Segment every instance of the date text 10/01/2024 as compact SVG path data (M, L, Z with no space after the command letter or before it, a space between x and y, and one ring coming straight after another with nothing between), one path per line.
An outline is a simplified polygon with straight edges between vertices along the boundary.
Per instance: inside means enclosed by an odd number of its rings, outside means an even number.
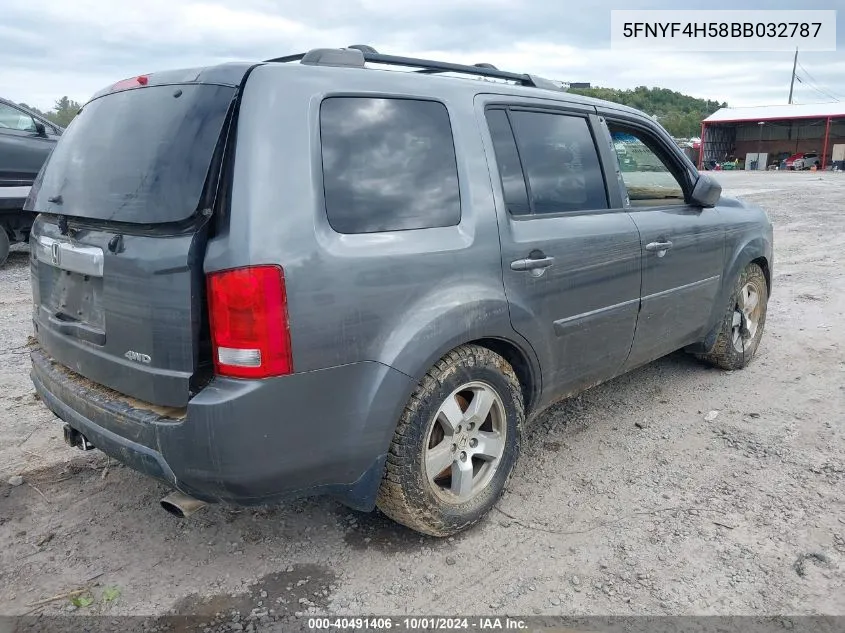
M468 631L503 630L524 630L528 628L524 620L507 617L480 617L472 618L450 617L380 617L360 618L350 617L334 618L326 617L320 618L308 618L308 628L312 630L355 630L378 631L382 630L415 631L463 630Z

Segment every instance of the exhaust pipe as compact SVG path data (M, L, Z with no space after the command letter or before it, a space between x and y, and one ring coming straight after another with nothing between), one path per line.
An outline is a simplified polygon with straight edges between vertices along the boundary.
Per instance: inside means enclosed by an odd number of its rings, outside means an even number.
M160 504L163 509L169 513L179 518L186 518L205 507L207 503L184 494L178 491L174 491L161 499Z

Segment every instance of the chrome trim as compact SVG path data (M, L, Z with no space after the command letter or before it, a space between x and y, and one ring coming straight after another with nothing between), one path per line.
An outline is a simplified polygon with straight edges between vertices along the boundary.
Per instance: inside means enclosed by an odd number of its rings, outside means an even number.
M35 244L35 257L41 262L68 271L96 277L103 277L103 262L104 258L102 249L97 247L76 245L45 236L39 236Z
M642 301L646 301L652 299L661 298L676 292L681 292L693 289L699 286L715 283L719 281L721 277L720 275L716 275L698 281L686 284L673 288L647 295L642 296Z
M24 199L28 197L30 190L30 186L0 186L0 199Z
M640 301L639 296L637 298L575 315L554 321L553 324L554 331L557 336L562 336L567 334L574 328L578 328L582 327L587 323L595 319L609 316L622 311L639 305Z

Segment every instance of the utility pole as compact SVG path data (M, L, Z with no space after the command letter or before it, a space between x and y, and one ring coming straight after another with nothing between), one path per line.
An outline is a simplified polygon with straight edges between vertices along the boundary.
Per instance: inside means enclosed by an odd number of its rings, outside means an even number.
M793 66L790 86L788 103L791 104L793 103L793 91L796 73L797 62L798 52L798 48L796 47Z

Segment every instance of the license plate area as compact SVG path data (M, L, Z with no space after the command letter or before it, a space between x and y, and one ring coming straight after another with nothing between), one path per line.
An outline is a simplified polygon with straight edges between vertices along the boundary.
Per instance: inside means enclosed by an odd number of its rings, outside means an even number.
M39 235L34 247L35 255L39 263L38 271L40 302L39 310L43 321L59 332L100 345L105 344L105 319L103 307L103 252L101 248Z
M105 330L104 315L102 308L102 299L103 279L64 270L53 269L54 282L49 302L45 302L52 313L51 317L61 322L70 324L75 323L82 324L98 330ZM42 292L42 302L44 296Z
M38 270L40 302L38 309L40 325L62 335L98 346L106 346L105 317L103 306L103 279L59 269L51 266L40 265Z

